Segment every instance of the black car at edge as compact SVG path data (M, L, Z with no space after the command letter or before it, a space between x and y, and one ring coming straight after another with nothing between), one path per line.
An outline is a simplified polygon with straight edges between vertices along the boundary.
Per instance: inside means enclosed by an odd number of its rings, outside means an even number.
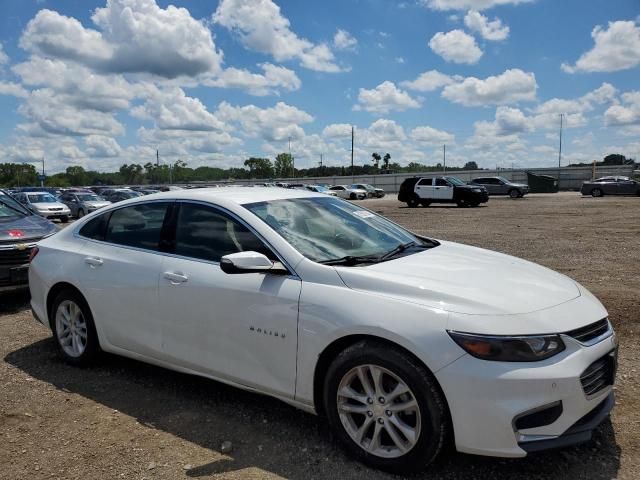
M32 251L37 241L56 232L57 228L53 223L31 211L19 203L4 191L0 189L0 292L3 292L28 287L28 269Z

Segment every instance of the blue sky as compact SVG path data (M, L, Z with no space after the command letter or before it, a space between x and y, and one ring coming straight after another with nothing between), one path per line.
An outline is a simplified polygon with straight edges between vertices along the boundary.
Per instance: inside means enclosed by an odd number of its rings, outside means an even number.
M0 161L37 162L44 155L51 173L76 164L90 169L111 170L124 163L153 161L157 147L164 161L186 160L189 165L236 166L249 156L270 156L287 150L289 137L298 167L315 165L322 153L326 164L348 165L351 124L356 128L356 163L370 163L371 152L390 153L394 161L434 164L441 160L442 144L447 144L447 164L461 165L472 159L482 166L551 166L557 162L559 115L565 115L564 162L589 161L614 152L640 158L640 4L635 0L415 0L399 1L367 0L314 2L255 0L187 1L121 0L100 1L0 0L0 109Z

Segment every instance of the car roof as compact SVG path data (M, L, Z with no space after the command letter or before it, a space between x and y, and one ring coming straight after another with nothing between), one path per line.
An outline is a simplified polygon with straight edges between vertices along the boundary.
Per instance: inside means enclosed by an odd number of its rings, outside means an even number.
M244 187L229 187L227 188L212 188L188 189L175 191L162 192L143 197L136 197L140 201L144 201L152 199L166 199L208 201L215 202L219 200L235 203L240 205L259 202L298 198L311 198L316 197L325 198L325 194L299 189L286 189L275 187L252 188Z
M51 195L51 193L47 191L29 191L25 192L20 192L29 195L42 194L46 194Z

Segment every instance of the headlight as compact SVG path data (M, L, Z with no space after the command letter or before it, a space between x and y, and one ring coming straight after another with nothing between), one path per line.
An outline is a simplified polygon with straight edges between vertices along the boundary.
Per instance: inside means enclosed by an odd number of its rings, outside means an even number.
M482 192L482 190L478 188L475 188L471 190L474 192Z
M449 331L448 333L455 342L469 354L480 359L493 361L512 362L530 362L543 360L553 356L563 351L566 347L559 335L511 336L493 336L464 333Z

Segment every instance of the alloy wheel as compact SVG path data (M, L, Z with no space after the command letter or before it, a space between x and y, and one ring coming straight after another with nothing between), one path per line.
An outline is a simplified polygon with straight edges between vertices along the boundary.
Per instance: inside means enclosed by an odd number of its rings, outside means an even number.
M421 413L415 395L404 381L391 371L380 366L368 364L355 367L346 373L339 384L337 392L337 408L340 419L345 430L353 442L368 453L382 458L395 458L403 456L415 446L420 437Z
M87 323L80 307L73 300L65 300L58 305L55 317L57 338L61 347L65 353L71 357L76 358L81 356L85 350L87 345Z

